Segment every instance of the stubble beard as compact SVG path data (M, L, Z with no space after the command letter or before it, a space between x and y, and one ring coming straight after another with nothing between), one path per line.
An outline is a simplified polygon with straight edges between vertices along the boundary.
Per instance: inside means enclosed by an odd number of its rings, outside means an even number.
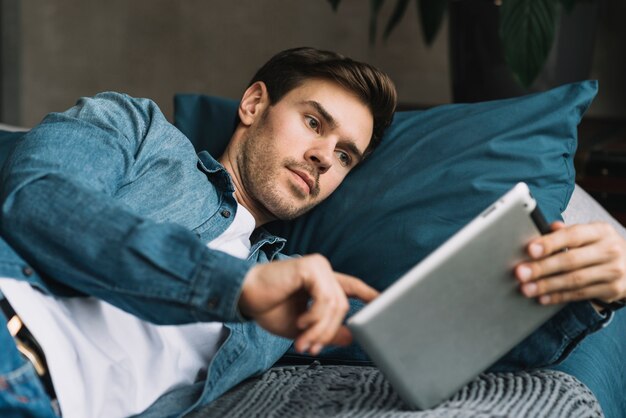
M290 183L289 190L281 190L280 186L276 181L280 176L282 170L288 168L299 168L310 174L310 168L290 159L280 161L279 153L275 146L273 131L267 122L267 109L256 128L246 134L237 159L243 185L248 195L252 199L276 219L283 220L291 220L305 213L314 207L319 201L305 201L308 195L296 186ZM315 184L310 196L316 197L319 193L319 176L315 176ZM300 200L303 204L296 204Z

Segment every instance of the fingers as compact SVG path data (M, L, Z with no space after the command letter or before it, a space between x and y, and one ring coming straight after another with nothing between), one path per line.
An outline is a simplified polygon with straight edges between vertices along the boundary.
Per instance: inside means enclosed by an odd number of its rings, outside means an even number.
M352 334L347 327L342 325L339 329L337 333L334 337L330 344L333 345L345 346L351 343L353 338L352 339Z
M618 300L611 297L614 294L612 286L606 283L601 283L581 289L574 290L551 294L543 295L538 298L539 303L544 305L564 303L574 301L578 301L596 299L611 301Z
M323 346L329 343L334 337L342 323L344 317L348 310L347 301L343 305L343 301L339 300L327 299L325 301L319 300L314 300L309 310L299 317L297 322L298 328L303 331L298 340L308 343L303 350L315 350L317 345ZM320 346L317 351L321 350Z
M330 344L348 344L352 338L348 329L342 325L349 308L347 297L356 297L366 302L372 301L380 293L355 277L332 271L333 279L322 283L317 283L309 289L313 302L309 310L298 319L298 327L305 330L296 342L296 349L302 351L308 351L315 355L319 353L324 346Z
M377 290L366 284L362 281L354 277L336 272L336 277L343 290L348 297L355 297L365 302L370 302L380 294Z
M583 224L567 227L561 222L556 222L551 225L553 232L542 236L532 241L528 246L528 253L535 260L566 249L584 246L600 240L608 235L612 235L615 231L608 225L603 223Z
M577 248L564 252L560 252L552 256L534 262L522 263L516 267L516 275L523 284L538 278L553 275L561 272L574 270L597 264L608 262L611 258L609 253L600 245L590 245L589 247Z
M626 243L609 224L603 223L582 224L567 227L559 222L551 225L552 232L531 242L528 247L528 252L533 260L522 263L515 268L515 275L521 284L520 289L525 296L538 298L541 304L551 304L579 300L599 299L608 302L626 297Z
M327 344L348 344L351 340L351 335L348 329L342 324L349 307L347 296L357 297L367 302L378 296L377 291L356 278L334 272L328 260L320 255L309 255L296 259L277 261L253 267L245 277L239 302L240 311L256 321L260 326L273 333L290 338L296 337L296 349L301 352L307 351L317 355Z
M305 341L306 348L311 354L316 355L327 345L332 343L336 339L346 314L348 310L347 299L344 306L343 301L341 305L335 304L323 306L321 302L314 302L314 305L321 306L314 312L315 306L312 307L311 314L304 314L309 317L302 322L308 321L310 324L299 337L298 340Z
M326 259L317 256L323 260L315 271L317 274L308 275L303 278L303 286L311 296L312 302L309 310L298 319L298 326L305 331L299 337L295 348L302 351L307 350L313 354L318 354L324 346L331 343L335 338L342 324L344 318L349 308L347 297L335 273ZM350 283L358 288L355 283Z
M572 271L568 273L557 275L523 284L521 287L522 292L529 297L540 297L544 295L560 292L571 293L571 291L578 291L578 295L583 299L586 295L588 299L598 296L587 292L587 289L601 283L609 283L620 278L608 266L600 265Z
M353 338L351 333L346 326L341 326L333 338L329 343L329 345L334 345L345 346L351 343ZM297 351L302 352L309 351L311 354L316 355L320 353L323 348L323 345L315 346L311 347L310 350L305 349L308 345L308 344L303 336L296 339L294 345Z

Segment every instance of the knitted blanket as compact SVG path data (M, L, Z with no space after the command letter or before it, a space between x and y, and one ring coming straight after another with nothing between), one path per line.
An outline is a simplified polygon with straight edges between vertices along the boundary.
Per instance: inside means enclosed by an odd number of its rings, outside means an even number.
M433 409L424 411L411 411L401 400L380 372L375 367L345 366L323 366L316 363L308 366L275 367L258 378L248 380L226 394L207 407L191 416L195 418L210 417L364 417L406 418L525 417L542 418L603 417L599 404L592 393L577 379L567 374L554 371L540 371L513 373L483 374L464 387L450 399Z

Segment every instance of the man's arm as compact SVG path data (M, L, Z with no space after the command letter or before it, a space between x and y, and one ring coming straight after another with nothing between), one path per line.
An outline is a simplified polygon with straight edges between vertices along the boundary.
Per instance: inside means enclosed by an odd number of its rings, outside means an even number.
M249 319L253 319L270 332L296 340L297 348L317 353L325 344L344 344L350 341L349 331L341 325L347 308L346 294L368 301L377 296L377 292L356 279L334 272L325 258L317 255L256 265L208 248L189 230L173 223L157 223L136 214L122 206L114 197L133 175L135 157L145 142L148 129L155 124L160 124L159 140L167 141L168 129L175 130L151 101L111 93L83 100L67 112L50 115L20 141L4 167L0 182L1 213L0 233L19 254L48 279L113 304L141 318L155 323L170 324L203 321L240 321L239 307Z
M83 100L67 112L49 115L44 122L24 136L5 165L0 183L1 203L0 234L36 269L48 278L81 292L107 301L147 320L158 323L174 323L217 320L225 321L242 320L236 309L241 286L250 264L221 252L208 249L191 231L173 223L157 223L136 215L119 204L113 197L131 176L135 155L142 146L149 128L155 124L162 124L164 141L170 127L155 104L151 101L110 93Z

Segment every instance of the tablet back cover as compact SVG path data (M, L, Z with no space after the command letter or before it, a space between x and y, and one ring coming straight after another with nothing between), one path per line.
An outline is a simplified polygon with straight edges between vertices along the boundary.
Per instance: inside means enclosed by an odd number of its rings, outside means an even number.
M557 312L563 306L543 306L521 295L518 284L513 275L514 266L526 258L525 247L531 238L538 236L539 232L530 215L535 203L526 187L518 185L435 251L348 321L348 325L356 338L405 401L411 405L423 409L434 406L447 398L490 366Z

